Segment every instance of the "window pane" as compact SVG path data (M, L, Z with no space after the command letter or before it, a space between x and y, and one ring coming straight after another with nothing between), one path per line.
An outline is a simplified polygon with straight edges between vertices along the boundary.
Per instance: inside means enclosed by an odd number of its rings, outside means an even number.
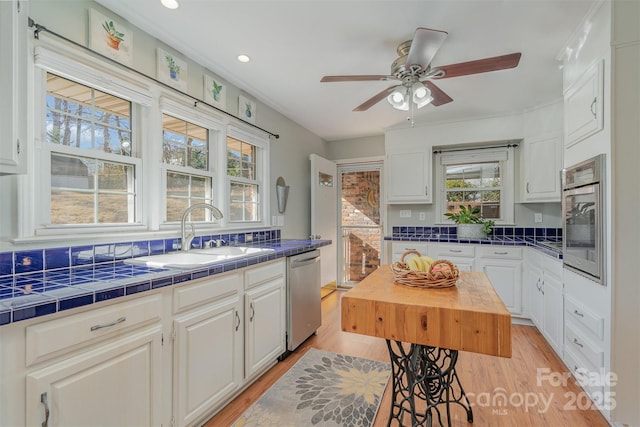
M51 223L56 225L61 224L89 224L94 223L94 195L91 193L81 193L72 191L56 190L52 190L51 195Z
M47 73L46 122L46 139L48 143L65 145L85 149L98 149L108 152L131 156L131 103L127 101L55 75Z
M456 212L462 204L480 207L482 217L496 219L500 218L501 184L501 162L486 162L479 163L447 165L445 169L446 199L446 212Z
M167 215L167 221L180 221L183 213L187 208L189 204L188 199L183 199L168 197L166 202L167 206L166 217Z
M173 196L188 197L189 193L189 179L188 175L181 174L169 172L167 174L167 196Z
M208 158L209 154L208 135L208 129L174 117L163 113L163 161L168 164L183 166L189 166L201 170L208 170Z
M51 224L120 223L130 223L135 221L135 193L133 189L134 167L130 165L81 157L66 156L51 154Z
M209 178L193 176L191 179L191 193L192 197L196 198L200 198L204 199L207 195L211 180Z

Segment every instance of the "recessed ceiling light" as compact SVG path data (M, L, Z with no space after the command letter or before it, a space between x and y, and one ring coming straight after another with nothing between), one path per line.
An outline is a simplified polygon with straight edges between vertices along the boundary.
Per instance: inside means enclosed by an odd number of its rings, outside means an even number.
M238 61L246 63L250 61L250 57L246 55L242 54L240 55L237 56Z
M177 0L161 0L162 5L169 9L177 9L179 6L179 4Z

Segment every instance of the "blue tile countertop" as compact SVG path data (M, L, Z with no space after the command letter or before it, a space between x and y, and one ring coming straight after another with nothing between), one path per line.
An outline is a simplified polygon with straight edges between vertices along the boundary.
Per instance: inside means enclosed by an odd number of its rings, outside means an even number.
M30 261L24 270L18 270L18 263L14 269L26 273L0 276L0 325L11 323L117 298L217 274L280 258L306 252L332 243L328 240L279 240L262 242L253 246L274 249L274 252L218 263L207 267L190 270L167 268L155 268L125 264L122 258L100 263L97 257L92 264L71 266L64 262L60 268L44 269L38 265L39 259L35 257L35 262Z
M525 246L532 247L544 253L557 259L562 259L561 243L562 239L562 230L551 228L532 228L496 227L491 235L484 239L459 239L455 233L455 227L393 227L391 236L383 238L388 241L407 241L453 243L507 246Z

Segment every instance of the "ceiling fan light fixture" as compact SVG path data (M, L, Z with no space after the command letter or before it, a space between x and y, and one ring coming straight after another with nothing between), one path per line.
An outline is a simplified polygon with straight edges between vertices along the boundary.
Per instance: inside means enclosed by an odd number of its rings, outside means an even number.
M413 84L411 88L412 92L412 101L416 104L417 108L421 108L433 101L433 98L430 89L423 84L423 83L418 81Z
M401 110L408 110L409 106L408 100L409 96L408 89L403 86L398 86L387 98L388 102L395 108Z

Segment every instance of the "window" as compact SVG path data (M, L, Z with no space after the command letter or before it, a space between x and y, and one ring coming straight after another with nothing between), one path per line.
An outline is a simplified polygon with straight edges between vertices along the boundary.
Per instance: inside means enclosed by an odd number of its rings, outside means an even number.
M136 222L136 192L135 178L138 167L137 159L132 158L132 106L131 102L47 72L46 78L45 139L49 160L50 179L49 210L49 223L53 225L74 224L130 224Z
M497 223L513 223L513 150L507 147L469 150L462 150L438 153L436 157L438 171L438 186L441 190L442 197L437 202L442 221L444 222L444 213L457 211L461 205L470 205L480 208L482 217L493 220Z
M210 169L209 129L172 116L167 114L162 114L163 128L163 150L162 157L166 172L166 221L179 221L185 209L194 204L203 202L212 203L212 185L213 179ZM191 221L208 221L212 220L210 211L204 209L191 211Z
M227 139L227 172L229 184L229 221L243 222L260 221L260 185L257 178L260 174L257 156L259 149L254 145L229 136Z

